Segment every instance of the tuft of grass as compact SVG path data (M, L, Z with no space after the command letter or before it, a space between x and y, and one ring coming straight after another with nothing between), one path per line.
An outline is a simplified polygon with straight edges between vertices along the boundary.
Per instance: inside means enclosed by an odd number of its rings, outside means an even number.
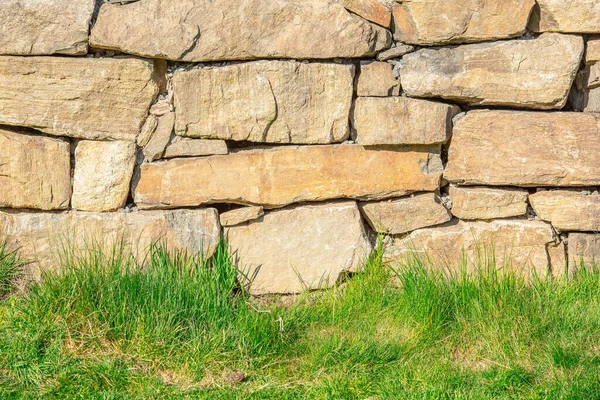
M9 251L5 241L0 242L0 298L8 294L12 290L15 283L19 276L24 265L24 262L19 259L16 251Z

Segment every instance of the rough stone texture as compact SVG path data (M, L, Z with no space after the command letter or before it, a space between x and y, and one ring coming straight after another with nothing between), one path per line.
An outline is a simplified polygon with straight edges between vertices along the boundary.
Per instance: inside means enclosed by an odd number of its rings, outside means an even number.
M95 1L91 0L1 0L0 5L0 54L21 55L47 55L57 53L75 55L87 54L87 48L89 24L92 17Z
M586 268L597 268L600 264L600 236L596 233L579 233L575 232L568 234L569 273L572 274L581 269L582 265Z
M233 226L258 219L264 215L263 207L259 206L251 206L249 207L244 207L233 210L220 214L220 222L222 226Z
M273 143L320 144L343 141L349 137L348 117L352 101L354 66L350 64L313 63L309 64L291 61L259 61L217 68L201 69L177 73L173 78L174 98L176 113L176 133L182 136Z
M149 115L142 127L139 134L136 139L138 146L143 147L147 145L150 140L158 125L158 117L154 115Z
M357 89L356 91L358 96L397 96L400 92L400 82L394 77L392 64L386 62L370 61L365 61L360 63L360 73L358 77Z
M363 225L357 205L353 202L344 202L319 205L301 206L267 213L260 221L225 229L228 243L244 269L248 270L247 277L256 274L250 289L253 294L278 293L296 293L308 289L325 288L335 283L342 271L354 271L369 254L372 248Z
M152 161L161 158L169 141L170 141L174 126L175 120L175 113L171 112L158 117L158 122L155 131L151 136L147 144L143 149L143 153L146 161Z
M529 196L530 203L538 216L542 219L551 223L558 231L600 231L600 195L596 194L591 195L584 192L563 190L554 190L552 191L544 191L533 194Z
M386 61L394 58L398 58L413 51L416 49L412 46L400 43L399 42L396 46L389 49L381 52L377 54L376 58L380 61Z
M458 107L438 102L402 97L358 97L355 102L353 117L353 125L356 131L356 142L363 145L371 145L426 144L445 143L452 132L452 118L460 111Z
M363 203L359 205L362 212L371 227L377 232L391 234L401 234L417 229L441 224L450 221L452 217L449 212L442 204L438 196L434 193L427 193L410 197L375 203Z
M479 110L469 112L454 123L452 143L449 150L449 159L444 178L451 182L473 185L520 186L587 186L600 185L600 165L598 161L598 149L600 149L600 127L596 116L592 114L559 112L551 113Z
M467 45L435 49L423 49L406 55L402 58L400 71L402 88L408 96L419 97L437 97L467 103L473 105L487 105L543 109L559 109L564 106L583 54L583 41L581 37L547 32L536 39L528 40L517 40Z
M377 0L338 0L346 9L369 21L373 22L386 28L390 27L392 15L390 9Z
M216 155L224 155L228 154L228 148L226 142L222 140L200 139L194 139L178 137L175 137L165 150L163 157L166 158L189 157Z
M80 141L77 145L75 152L75 165L73 187L72 207L79 210L100 212L117 210L125 205L128 195L135 162L136 152L135 143L126 141Z
M395 23L394 38L405 43L425 46L455 43L482 41L520 36L525 32L531 10L535 4L535 0L445 0L441 1L421 0L399 0L394 8L394 19Z
M101 7L97 21L91 32L90 42L93 47L112 49L143 56L185 61L196 61L242 60L264 58L326 59L340 57L356 58L371 55L389 46L391 39L390 32L345 10L342 4L327 0L283 0L279 1L241 0L233 3L229 0L146 0L124 5L105 4Z
M0 57L0 124L31 127L52 135L66 136L87 139L118 139L134 141L147 116L148 109L159 89L159 78L153 75L152 63L137 59L81 58L53 57L7 57Z
M495 267L506 267L527 274L534 270L542 277L550 272L554 275L559 275L565 272L566 265L564 247L563 243L558 243L550 225L540 221L502 220L487 222L467 222L454 220L440 227L420 229L402 238L395 238L385 247L383 259L393 265L402 265L409 257L417 257L427 263L427 256L432 262L431 267L446 269L450 272L457 272L460 266L470 272L476 272L478 267L484 267L491 262L492 253L495 257Z
M586 45L586 64L592 64L600 61L600 36L595 36L587 40Z
M99 246L110 252L115 244L123 240L126 252L131 252L141 260L145 257L150 244L163 241L170 250L179 249L194 253L201 252L208 256L212 255L220 237L220 228L218 214L215 209L159 211L122 213L100 213L80 212L58 213L10 213L0 211L0 235L7 238L8 248L18 248L21 256L32 262L28 271L31 278L39 278L41 270L56 269L60 268L60 257L65 255L63 249L76 254L85 254L86 248Z
M62 209L68 208L71 192L70 161L70 147L69 142L39 135L33 135L0 128L0 207L21 208L31 208L47 210Z
M371 150L355 145L287 147L270 150L247 151L224 156L178 159L142 165L140 178L134 192L135 203L142 208L168 208L215 203L232 203L252 205L262 205L266 208L274 208L297 202L326 200L339 198L376 199L395 197L418 191L432 191L438 188L440 179L441 161L435 149L383 149Z
M578 33L600 33L600 3L596 0L536 0L538 6L534 10L531 17L529 25L529 29L535 32L555 32Z
M519 216L526 214L527 208L528 191L523 189L511 188L469 187L450 187L449 193L452 203L452 207L451 211L453 215L461 219L470 220L486 220Z

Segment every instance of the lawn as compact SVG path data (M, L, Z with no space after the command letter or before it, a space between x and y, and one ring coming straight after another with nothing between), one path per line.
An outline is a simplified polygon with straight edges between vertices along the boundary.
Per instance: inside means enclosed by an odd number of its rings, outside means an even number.
M153 247L143 268L118 251L106 255L98 251L65 263L62 274L49 274L25 293L16 291L0 300L0 398L163 399L524 399L600 399L600 273L590 268L569 279L535 279L532 283L484 264L476 275L458 274L447 280L415 258L396 271L382 263L380 249L365 263L363 272L352 275L332 289L290 297L251 298L236 282L237 270L223 242L209 261L165 252L160 246ZM0 290L5 292L20 264L16 256L0 246Z

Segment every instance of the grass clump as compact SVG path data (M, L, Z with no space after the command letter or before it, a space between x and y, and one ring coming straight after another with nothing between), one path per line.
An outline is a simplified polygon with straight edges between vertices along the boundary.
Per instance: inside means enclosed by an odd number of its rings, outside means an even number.
M0 299L7 295L13 288L19 276L24 263L18 258L16 251L9 251L5 242L0 242Z

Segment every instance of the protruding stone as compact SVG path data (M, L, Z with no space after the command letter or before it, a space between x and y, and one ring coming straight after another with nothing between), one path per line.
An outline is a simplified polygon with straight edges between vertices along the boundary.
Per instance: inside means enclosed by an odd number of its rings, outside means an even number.
M445 0L441 1L419 0L411 0L407 1L399 0L394 8L394 19L395 23L394 38L405 43L425 46L495 40L520 36L525 33L530 13L535 3L535 0Z
M377 60L381 61L385 61L400 57L411 52L415 49L413 46L400 43L399 42L396 46L377 54Z
M593 269L597 269L600 264L600 236L596 233L580 233L574 232L568 234L569 273L571 275L580 271L582 267L589 270Z
M443 177L450 182L473 185L518 186L530 187L534 186L589 186L600 185L600 165L598 161L598 152L600 148L600 125L596 115L571 112L540 113L535 112L476 110L468 113L455 121L447 168Z
M543 191L530 195L529 199L532 206L537 215L542 219L551 223L558 231L600 231L600 195L596 194L588 194L584 192L564 190L553 190L551 191Z
M306 63L291 61L259 61L222 67L178 72L173 78L174 98L176 113L176 133L182 136L243 141L278 143L323 144L343 141L349 137L349 115L353 93L354 66L350 64Z
M438 196L433 193L427 193L410 197L375 203L364 203L360 204L360 209L371 227L377 232L391 234L400 234L412 231L421 228L442 224L451 220L451 216L449 212L442 204Z
M142 165L140 179L134 192L135 203L142 208L170 208L215 203L233 203L247 205L262 205L266 208L275 208L298 202L319 201L341 198L351 198L371 200L395 197L419 191L432 191L438 189L442 165L437 149L425 150L396 148L371 150L356 145L338 145L334 146L322 146L286 147L269 150L246 151L223 156L175 159Z
M451 211L454 216L464 220L486 220L519 216L527 214L527 207L528 191L523 189L513 188L471 187L450 187L449 193L452 203L452 207Z
M528 276L534 272L543 277L549 273L559 275L564 273L566 266L564 247L558 240L549 224L540 221L498 220L487 222L467 222L455 220L440 227L420 229L402 238L395 238L385 247L383 259L394 266L410 264L415 257L429 267L455 274L463 268L470 272L477 272L481 269L492 268L503 268L521 272Z
M220 222L222 226L226 227L238 225L251 221L255 220L263 216L264 212L263 207L259 206L252 206L248 207L244 207L225 212L220 214Z
M458 46L435 49L423 49L402 57L400 74L402 87L407 96L442 98L474 105L488 105L540 109L559 109L564 106L583 54L583 39L578 36L546 33L535 39L506 41Z
M389 31L352 14L336 1L322 0L307 0L299 2L295 0L274 1L254 0L240 0L233 3L229 0L145 0L125 5L103 4L91 33L90 42L93 47L111 49L147 57L196 62L274 58L317 59L346 58L357 58L371 55L389 46L391 35Z
M48 55L57 53L61 54L80 55L87 53L88 35L89 26L95 4L95 0L1 0L0 5L0 54L17 55Z
M70 146L68 141L37 135L23 133L0 128L0 207L19 208L30 208L47 210L64 209L68 208L71 192L70 161ZM0 239L3 234L0 230Z
M0 92L0 124L31 127L51 135L64 136L86 139L110 139L134 141L148 114L148 109L158 92L161 78L154 75L152 63L136 59L45 57L7 57L0 57L0 81L2 85Z
M175 120L175 113L170 112L157 118L159 119L155 130L147 144L143 149L143 153L146 161L152 161L161 158L169 141L170 141L174 126Z
M165 158L190 157L217 155L224 155L228 154L228 148L226 142L223 140L199 139L194 139L179 137L175 137L171 143L167 147L163 156Z
M254 294L277 293L295 293L310 289L326 288L334 284L343 271L355 271L368 256L372 248L362 222L358 208L354 202L342 202L289 208L268 213L259 221L226 229L226 237L234 256L238 259L241 268L247 277L254 277L249 290Z
M142 127L139 134L136 139L138 146L143 147L147 145L156 129L158 125L158 120L157 116L151 114L148 117Z
M353 124L356 130L356 139L357 143L364 145L433 144L447 142L452 129L452 118L461 110L456 106L431 101L401 97L360 97L356 99L353 117Z
M586 45L586 64L592 64L596 63L600 61L600 36L595 36L587 40Z
M73 188L72 207L79 210L101 212L117 210L125 205L128 195L135 162L136 150L135 143L126 141L80 141L77 145L75 152L75 166Z
M391 24L391 10L387 7L377 0L337 0L348 10L355 14L356 14L365 19L386 28L389 28Z
M370 61L366 61L360 63L360 72L358 77L357 92L357 96L376 96L380 97L391 96L398 96L400 92L400 82L394 77L392 64L386 62Z
M529 29L535 32L554 32L577 33L600 33L600 4L595 0L536 0L537 6L534 8L529 25Z

